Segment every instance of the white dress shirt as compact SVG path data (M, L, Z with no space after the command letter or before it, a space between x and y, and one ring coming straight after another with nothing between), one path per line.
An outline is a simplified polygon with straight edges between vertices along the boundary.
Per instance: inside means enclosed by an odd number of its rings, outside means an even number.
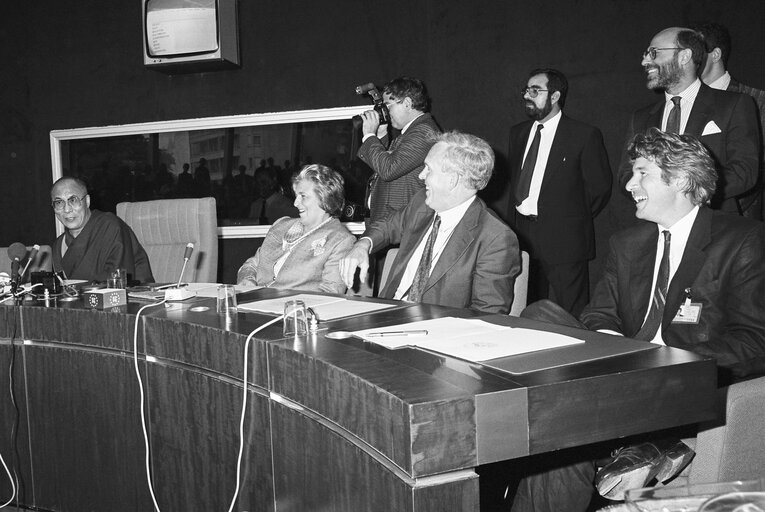
M531 129L524 153L524 161L529 150L539 124L544 126L540 133L540 143L536 163L533 172L529 190L529 195L521 204L516 206L517 211L523 215L538 215L538 200L551 148L562 113L559 112L546 122L542 123L535 121Z
M647 312L644 321L650 311L651 303L653 299L653 290L655 288L664 248L664 237L661 233L667 229L671 234L670 245L669 272L669 282L670 284L682 260L687 241L699 210L699 206L695 206L689 213L670 227L665 227L657 224L659 235L657 241L655 263L652 283ZM652 342L665 345L664 341L661 337L661 328L659 328Z
M674 106L672 99L675 95L681 97L680 106L681 110L680 127L680 134L684 133L688 119L697 95L701 86L701 81L697 78L692 84L679 94L673 95L665 92L665 105L662 119L661 130L666 131L669 114Z
M430 269L431 272L444 250L455 228L462 219L468 208L476 198L473 196L460 204L448 210L438 213L441 219L441 224L433 248ZM432 220L430 226L418 246L411 255L400 283L394 295L394 299L401 300L407 294L412 284L428 238L433 226Z
M730 84L731 78L730 74L726 71L723 75L711 83L707 84L710 88L720 90L726 90Z

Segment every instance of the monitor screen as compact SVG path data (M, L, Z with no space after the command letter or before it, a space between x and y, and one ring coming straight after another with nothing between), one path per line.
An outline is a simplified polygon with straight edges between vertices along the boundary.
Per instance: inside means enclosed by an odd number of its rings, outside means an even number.
M217 51L219 42L216 0L146 0L146 22L147 51L150 57L175 56L196 54Z

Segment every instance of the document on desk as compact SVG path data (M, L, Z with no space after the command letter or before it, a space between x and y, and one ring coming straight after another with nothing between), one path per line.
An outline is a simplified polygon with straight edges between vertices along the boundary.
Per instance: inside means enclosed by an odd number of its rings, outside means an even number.
M369 301L353 301L341 297L307 294L294 295L246 303L238 305L238 311L250 311L270 313L279 315L283 314L285 302L293 300L302 300L308 308L313 309L321 322L359 314L367 313L396 306L394 304L373 302Z
M355 332L354 334L368 341L392 348L412 346L437 352L474 362L478 362L525 353L583 343L582 340L551 332L503 326L489 323L479 319L463 319L451 317L441 318ZM419 334L410 334L418 330ZM403 333L398 335L385 333ZM427 334L420 333L427 330Z

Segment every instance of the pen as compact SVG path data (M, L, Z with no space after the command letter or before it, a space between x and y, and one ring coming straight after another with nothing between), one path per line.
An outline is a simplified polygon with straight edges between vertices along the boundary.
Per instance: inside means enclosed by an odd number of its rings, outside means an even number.
M369 333L365 336L374 337L397 336L422 335L427 335L429 331L425 330L409 330L407 331L398 331L376 332Z

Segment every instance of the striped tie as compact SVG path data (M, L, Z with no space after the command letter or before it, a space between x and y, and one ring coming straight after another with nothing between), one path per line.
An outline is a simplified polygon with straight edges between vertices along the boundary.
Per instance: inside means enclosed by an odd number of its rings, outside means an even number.
M644 323L639 332L635 335L635 339L646 341L652 341L661 325L665 305L669 282L669 261L671 234L667 229L661 232L664 236L664 245L663 252L649 313Z

